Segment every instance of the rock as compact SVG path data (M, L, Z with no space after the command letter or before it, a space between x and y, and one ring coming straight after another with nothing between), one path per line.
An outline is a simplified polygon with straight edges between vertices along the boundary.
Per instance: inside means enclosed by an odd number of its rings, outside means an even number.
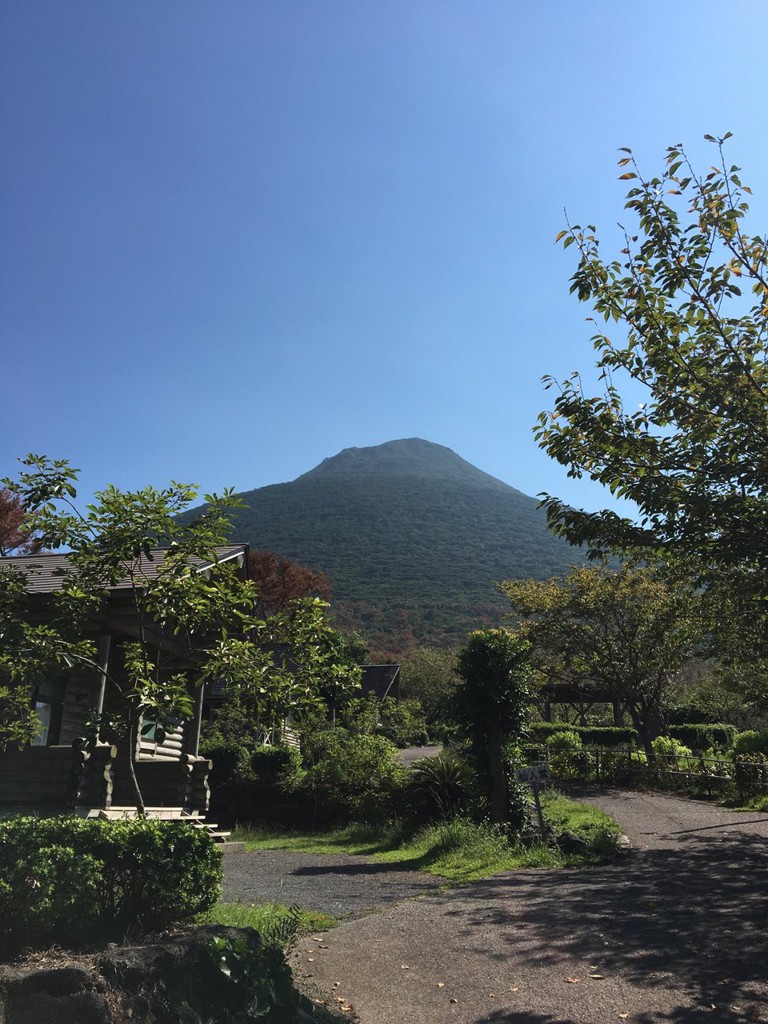
M588 844L582 839L574 833L568 830L564 830L557 838L557 844L560 850L566 855L573 854L586 854L589 849Z

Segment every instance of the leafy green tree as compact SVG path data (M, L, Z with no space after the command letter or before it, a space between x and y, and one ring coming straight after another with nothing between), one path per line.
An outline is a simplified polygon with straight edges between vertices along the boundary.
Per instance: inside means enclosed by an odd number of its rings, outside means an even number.
M454 706L459 730L469 742L470 759L488 799L492 821L519 830L526 820L525 802L520 788L511 777L510 757L514 746L521 742L532 699L529 643L519 635L504 629L486 629L472 633L459 655L458 666L462 681L455 691Z
M196 668L194 681L223 680L228 688L247 692L253 708L269 719L318 700L318 675L329 665L322 647L326 630L323 602L311 601L266 620L255 615L257 592L252 582L242 580L229 562L216 562L216 547L225 543L230 527L229 513L238 503L231 491L206 497L206 505L197 517L180 522L177 517L198 497L195 486L173 483L166 488L123 491L111 486L96 494L94 502L81 510L76 503L77 472L66 461L28 455L18 481L3 481L27 511L26 526L46 549L67 548L69 567L55 596L51 623L40 626L29 613L23 572L11 567L0 573L0 677L11 681L0 694L0 716L12 708L0 737L17 742L30 738L35 727L32 714L14 718L12 711L33 680L77 664L97 670L95 645L81 638L87 623L102 611L117 583L129 605L137 636L123 645L122 673L109 675L109 682L119 691L124 712L117 724L124 738L139 813L145 812L134 765L142 719L149 718L160 732L193 714L190 672L171 667L163 639L172 635ZM195 569L200 563L212 566L204 574Z
M419 701L423 709L429 734L439 737L443 735L450 719L450 710L453 694L460 679L456 670L457 654L452 651L424 647L417 649L407 655L402 661L400 674L402 695L406 698L413 698Z
M577 568L561 581L512 580L499 585L511 603L514 615L522 620L520 630L530 643L531 659L538 671L551 681L597 685L625 706L651 760L654 756L652 742L662 729L665 705L686 663L693 657L701 640L697 596L692 586L681 581L666 582L655 569L624 566L619 571L597 566Z
M592 339L603 393L590 396L578 372L560 384L553 411L540 414L536 435L541 447L574 477L587 475L638 506L636 521L607 510L595 513L574 509L552 496L545 501L551 526L570 541L597 550L691 555L702 573L728 567L764 597L768 594L768 457L768 242L746 228L748 189L723 154L724 139L707 138L718 150L717 165L697 174L680 144L668 148L663 170L656 176L645 177L630 150L622 150L620 179L631 183L625 204L631 218L618 259L603 258L594 226L569 225L559 235L565 247L575 245L580 257L570 290L593 308L596 331Z

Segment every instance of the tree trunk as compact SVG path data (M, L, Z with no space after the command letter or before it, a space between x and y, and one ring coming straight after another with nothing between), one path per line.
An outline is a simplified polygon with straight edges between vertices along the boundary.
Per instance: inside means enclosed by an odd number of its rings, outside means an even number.
M138 782L135 769L137 741L137 723L132 716L130 716L128 730L128 768L129 774L136 798L136 806L138 814L142 818L146 818L146 812L142 794Z
M504 824L508 817L508 800L505 762L503 748L503 737L501 729L497 722L491 722L488 737L488 762L489 796L492 823Z
M638 732L640 742L646 754L649 764L654 764L656 757L652 744L654 739L661 734L663 727L663 720L659 708L655 705L647 705L645 706L633 706L629 708L633 723Z

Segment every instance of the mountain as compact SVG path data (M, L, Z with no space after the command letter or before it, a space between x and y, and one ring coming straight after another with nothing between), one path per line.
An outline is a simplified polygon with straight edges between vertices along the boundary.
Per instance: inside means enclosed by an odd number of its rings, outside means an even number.
M246 507L235 513L232 539L249 542L252 548L272 550L327 574L331 583L334 614L341 628L357 628L380 652L401 653L414 643L437 645L460 643L470 629L500 622L508 607L491 582L508 578L545 578L565 572L582 559L578 551L548 534L545 517L536 500L471 465L448 448L420 439L403 439L371 447L346 449L289 483L267 486L239 494Z

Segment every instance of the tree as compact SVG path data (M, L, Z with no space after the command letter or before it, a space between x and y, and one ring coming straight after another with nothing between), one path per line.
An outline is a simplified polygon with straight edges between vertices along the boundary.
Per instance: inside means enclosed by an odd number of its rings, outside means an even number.
M666 582L655 568L623 566L618 572L604 566L576 568L562 580L505 581L499 587L512 604L513 614L521 620L520 631L530 644L532 664L550 681L572 683L578 686L595 684L625 704L649 758L653 759L652 741L661 730L666 700L687 661L694 656L700 638L696 592L682 581Z
M600 327L592 337L603 394L589 397L578 372L560 384L553 411L540 414L536 435L541 447L574 477L587 475L638 506L639 522L606 510L594 513L573 509L554 497L545 497L550 525L573 543L586 544L593 550L692 556L702 575L726 567L736 570L765 596L768 590L768 247L765 236L747 233L744 223L748 208L738 168L726 164L723 147L730 133L722 139L706 138L718 148L718 163L701 176L694 171L681 145L669 146L660 176L643 177L630 149L622 150L620 179L632 182L625 204L638 226L626 229L621 258L607 261L601 256L594 226L569 225L559 235L565 247L575 244L581 256L570 289L595 310L591 321L614 325L616 334Z
M85 625L105 608L111 591L118 583L129 601L135 637L122 645L121 675L110 674L109 681L120 693L124 710L118 725L126 742L130 772L140 813L144 808L133 765L142 719L149 716L158 731L192 715L191 683L218 680L230 689L247 691L254 708L271 717L317 702L320 670L329 667L321 648L327 629L323 602L311 601L266 619L256 613L257 590L252 582L241 579L230 562L216 560L216 547L224 543L230 529L229 512L239 504L231 491L206 497L206 507L197 517L180 522L178 517L198 496L195 486L173 483L163 490L150 487L130 492L107 486L83 511L76 505L76 472L64 461L28 455L18 481L3 481L27 511L26 525L47 549L67 548L69 568L55 597L55 615L42 625L29 615L24 574L13 567L0 572L0 676L11 680L5 690L17 702L34 679L78 664L98 670L95 644L82 639ZM30 737L35 721L30 711L20 723L11 710L5 729L5 741ZM163 642L168 636L176 639L176 651L169 659ZM181 649L188 668L173 667ZM0 711L9 702L0 690ZM205 573L196 570L200 563L210 566ZM105 721L95 721L96 730L103 729Z
M6 488L0 488L0 556L5 556L13 554L24 554L38 547L29 530L25 528L25 512L19 497Z
M428 648L419 648L408 654L401 663L401 692L404 697L417 699L423 708L429 732L437 737L443 732L449 720L449 710L454 690L459 681L456 669L457 656L455 652Z
M325 573L314 571L274 552L258 550L249 553L250 575L258 591L257 612L264 617L286 610L291 602L304 598L319 598L326 601L330 598L330 585Z
M510 777L510 748L521 741L531 704L529 645L522 637L504 629L487 629L473 632L459 655L458 666L462 681L456 689L454 706L459 730L469 740L471 760L488 799L491 818L494 823L507 824L519 830L526 819L525 804L520 788Z

